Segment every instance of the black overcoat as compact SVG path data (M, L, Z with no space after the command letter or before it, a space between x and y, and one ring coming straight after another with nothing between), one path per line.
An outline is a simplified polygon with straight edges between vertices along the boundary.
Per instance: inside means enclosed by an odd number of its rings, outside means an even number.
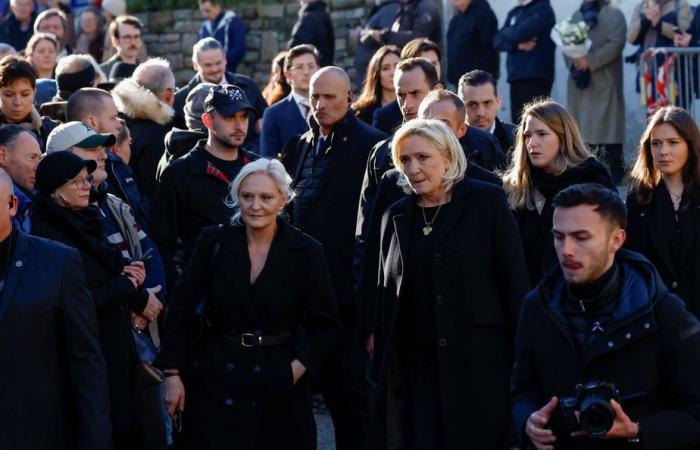
M623 439L609 440L579 438L574 443L569 437L570 432L564 425L560 409L556 409L549 423L557 439L556 449L607 450L629 450L639 448L660 450L700 448L700 326L697 319L685 309L679 298L668 291L653 266L641 255L624 249L617 252L616 259L622 273L622 291L611 321L586 351L577 350L561 305L562 290L566 289L560 268L550 272L536 288L528 294L523 304L516 345L516 359L512 380L514 401L513 410L516 428L525 440L524 427L528 417L541 408L554 396L571 396L576 384L594 381L613 382L620 391L622 408L632 421L640 423L642 448Z
M341 121L335 125L330 136L330 142L327 152L328 162L318 186L313 186L316 190L312 208L303 231L318 240L323 244L337 299L340 305L352 305L352 266L355 243L355 233L357 213L365 170L371 150L385 135L361 121L349 110ZM314 119L310 118L310 130L297 139L293 138L288 141L284 151L286 164L294 180L293 187L299 183L304 161L313 150L318 134L318 126Z
M522 247L518 239L516 223L509 212L504 193L499 187L472 180L465 180L453 185L452 206L435 226L438 244L433 255L432 273L425 275L433 278L436 339L434 343L438 361L444 431L444 449L452 450L468 448L481 449L507 448L509 441L510 407L509 380L513 358L515 327L521 302L529 287ZM397 319L405 293L402 281L405 264L403 259L409 246L413 220L418 218L417 196L411 194L393 205L382 216L381 263L378 293L378 317L375 332L374 372L378 382L372 422L371 449L388 449L387 440L401 443L400 426L401 408L397 406L402 399L400 363L396 359ZM400 425L391 431L387 430L387 422Z
M666 245L673 237L663 235L668 233L662 225L664 218L658 217L660 210L660 195L669 195L665 187L659 185L654 191L651 203L643 205L638 202L635 192L631 192L627 199L628 217L627 236L625 247L643 254L649 259L659 272L663 281L670 290L684 301L691 312L700 317L700 249L700 187L694 187L692 196L689 196L686 208L694 230L694 240L679 246L679 256L681 264L673 260L671 249ZM670 222L674 220L670 216L666 221Z
M76 251L61 244L19 232L16 236L17 243L11 256L5 285L0 300L0 424L0 449L108 450L113 447L109 417L109 403L105 365L97 335L98 331L95 310L83 272L80 257Z
M190 262L172 294L164 329L161 352L157 364L163 368L185 368L188 343L188 322L201 298L206 295L206 315L212 325L198 346L195 357L197 364L186 391L186 406L183 427L187 448L200 450L225 448L253 450L270 449L311 449L315 440L309 378L317 375L321 359L335 343L340 331L338 313L321 245L282 220L278 220L278 229L271 246L264 268L252 286L249 281L250 267L245 225L226 225L204 228ZM245 333L256 333L265 336L288 333L297 336L297 342L273 347L244 347L233 337ZM293 387L291 363L296 357L307 367L307 373ZM214 254L215 241L220 243L219 251Z

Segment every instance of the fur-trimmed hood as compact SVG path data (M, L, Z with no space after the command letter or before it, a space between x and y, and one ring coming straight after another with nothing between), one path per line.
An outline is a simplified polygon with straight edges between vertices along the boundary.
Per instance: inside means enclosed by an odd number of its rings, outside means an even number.
M160 100L156 96L153 92L141 86L132 79L125 79L116 85L112 92L116 105L119 111L131 119L144 119L153 121L161 125L166 125L171 121L174 115L174 110L171 106Z

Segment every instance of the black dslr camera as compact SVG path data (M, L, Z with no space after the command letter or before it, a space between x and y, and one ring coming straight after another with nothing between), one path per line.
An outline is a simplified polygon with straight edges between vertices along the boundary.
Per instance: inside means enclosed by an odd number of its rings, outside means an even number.
M563 413L567 426L573 431L581 429L591 436L600 437L606 434L613 425L616 415L610 403L611 398L620 403L619 392L613 383L603 382L590 382L576 385L576 392L575 396L563 398L559 401L560 408ZM579 418L576 417L575 411L579 411Z

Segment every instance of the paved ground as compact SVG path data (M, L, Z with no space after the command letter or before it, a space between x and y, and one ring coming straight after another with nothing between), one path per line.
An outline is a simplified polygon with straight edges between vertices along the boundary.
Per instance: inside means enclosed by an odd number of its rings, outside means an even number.
M316 422L318 439L317 446L317 450L335 450L334 434L332 422L330 415L327 409L316 409L314 410Z

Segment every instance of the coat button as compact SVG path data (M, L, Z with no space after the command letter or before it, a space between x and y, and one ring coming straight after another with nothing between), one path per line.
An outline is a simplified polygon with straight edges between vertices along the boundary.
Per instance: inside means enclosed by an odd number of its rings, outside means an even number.
M609 348L613 348L614 347L614 343L613 341L609 341L607 344L607 345Z
M647 322L645 323L643 324L645 325L643 325L645 329L649 329L650 328L650 324Z
M233 362L228 362L225 367L226 367L227 370L232 370L236 367L235 366Z
M442 347L446 347L447 345L447 339L445 338L440 338L438 341L439 346Z
M262 370L260 366L257 365L252 368L252 372L255 374L259 374Z
M234 402L232 398L226 398L224 404L225 402L226 406L232 406Z
M436 302L438 305L442 305L444 302L444 296L442 295L437 295L436 298Z
M441 261L441 254L437 253L434 253L433 258L433 262L437 263Z
M625 338L629 340L630 338L631 340L631 332L630 334L629 332L625 334Z
M674 280L671 284L671 286L674 290L675 289L678 287L678 283L675 281Z
M16 267L19 268L23 266L23 262L21 261L17 261L15 264Z

